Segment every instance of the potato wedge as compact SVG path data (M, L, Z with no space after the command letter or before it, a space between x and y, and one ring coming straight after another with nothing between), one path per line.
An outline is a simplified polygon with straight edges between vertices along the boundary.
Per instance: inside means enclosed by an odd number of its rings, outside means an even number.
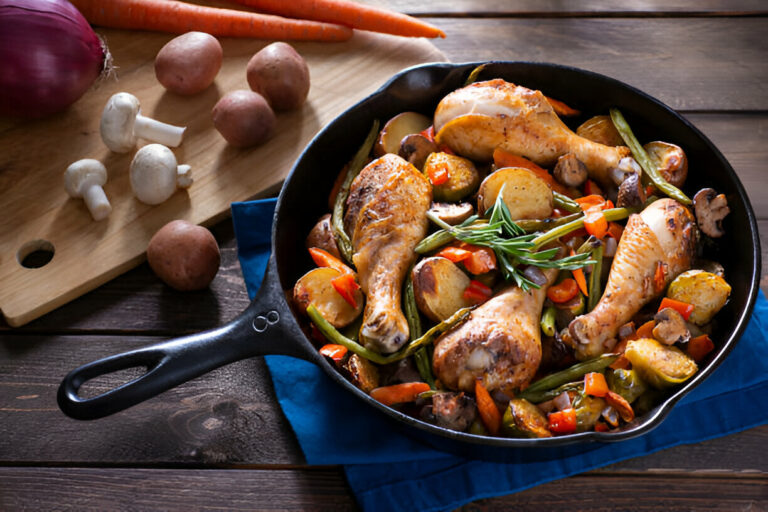
M379 386L379 372L377 367L370 361L356 354L352 354L344 364L343 368L351 381L360 389L368 393Z
M338 249L334 232L330 222L331 214L326 214L320 218L307 237L305 244L307 248L317 247L326 251L338 258L342 258Z
M592 141L611 146L621 146L625 144L619 133L615 127L611 119L608 115L598 115L587 120L578 127L576 131L577 135Z
M424 164L423 171L429 178L436 169L444 169L448 174L448 180L444 183L438 185L432 184L433 195L434 201L445 201L449 202L458 201L475 191L480 181L479 173L471 161L462 157L442 152L435 152L430 154Z
M629 341L626 347L625 355L632 364L632 368L638 373L643 380L659 390L685 381L693 375L698 369L696 363L687 355L676 347L663 345L654 339L648 337Z
M510 212L512 219L542 219L551 216L553 211L553 196L552 191L548 184L529 170L515 167L501 168L490 175L481 183L478 195L478 212L484 214L488 209L492 208L500 191L503 186L503 199Z
M414 268L412 272L414 291L417 306L422 313L433 321L438 322L445 320L459 309L472 305L470 301L466 300L463 296L464 291L470 283L470 279L459 267L449 260L442 257L430 257L419 262Z
M731 291L730 285L721 277L716 274L702 270L689 270L681 274L670 283L667 294L669 298L694 305L694 309L688 320L697 325L703 325L711 321L714 316L726 303Z
M340 328L350 324L358 317L363 310L364 304L364 297L362 291L358 289L355 293L355 300L358 308L353 308L336 290L331 283L332 279L341 275L338 270L327 267L320 267L308 272L298 280L294 287L293 296L295 304L304 312L310 304L314 304L323 317L336 328Z
M398 154L400 149L401 142L406 135L417 134L429 127L432 123L430 118L420 113L407 111L398 114L385 123L374 146L374 155L378 157L388 153Z

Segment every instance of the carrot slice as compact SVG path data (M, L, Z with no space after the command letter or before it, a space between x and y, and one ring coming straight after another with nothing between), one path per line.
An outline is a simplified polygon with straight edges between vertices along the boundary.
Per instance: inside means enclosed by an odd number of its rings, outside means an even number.
M703 334L703 335L693 338L689 341L686 350L689 356L697 362L701 362L707 354L711 352L715 348L714 344L707 334Z
M381 403L388 406L399 403L412 402L422 393L428 391L430 388L429 384L422 382L407 382L373 389L370 393L370 396Z
M558 116L572 116L579 115L581 112L569 106L565 103L559 100L546 96L545 95L546 100L552 107L555 112Z
M244 37L264 39L287 40L343 41L350 39L353 31L347 26L324 23L302 19L289 19L278 16L197 5L177 1L153 0L71 0L90 24L111 28L149 30L182 34L191 31L199 31L222 37ZM295 2L283 2L290 5Z
M575 280L570 278L566 278L562 282L547 289L547 296L552 302L559 303L564 303L574 298L579 292L579 287Z
M655 326L655 320L649 320L638 328L636 332L637 332L637 339L648 338L653 338L652 332Z
M599 239L605 238L608 230L608 223L602 211L596 210L588 210L584 219L584 226L588 234L592 235Z
M500 429L502 418L498 408L480 379L475 381L475 396L480 417L485 427L491 435L496 435Z

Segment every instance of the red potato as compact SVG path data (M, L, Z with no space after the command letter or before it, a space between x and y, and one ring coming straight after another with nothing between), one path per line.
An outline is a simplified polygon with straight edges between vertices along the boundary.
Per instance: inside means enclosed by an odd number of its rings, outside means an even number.
M264 97L255 92L246 90L237 90L229 93L220 99L212 110L213 123L215 127L229 144L235 147L242 148L263 143L273 135L276 121L274 112Z
M248 84L252 90L264 96L274 110L290 110L299 108L306 100L310 87L310 78L308 65L298 52L289 44L282 42L276 42L265 47L254 55L247 65L246 73Z
M189 32L171 40L159 51L155 60L155 73L158 80L168 91L183 95L192 95L203 91L212 84L222 65L223 51L219 42L215 37L203 32Z
M169 286L180 291L192 291L206 288L214 278L220 265L220 252L216 240L208 229L183 220L175 220L170 222L157 231L150 241L147 250L147 259L150 266L156 275Z

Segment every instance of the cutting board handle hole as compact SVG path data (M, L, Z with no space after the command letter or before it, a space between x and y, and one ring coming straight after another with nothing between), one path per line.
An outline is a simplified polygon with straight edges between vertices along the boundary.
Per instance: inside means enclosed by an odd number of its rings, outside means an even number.
M53 258L55 252L55 248L51 242L44 240L34 240L24 244L17 253L17 260L22 267L29 268L41 268L50 262Z

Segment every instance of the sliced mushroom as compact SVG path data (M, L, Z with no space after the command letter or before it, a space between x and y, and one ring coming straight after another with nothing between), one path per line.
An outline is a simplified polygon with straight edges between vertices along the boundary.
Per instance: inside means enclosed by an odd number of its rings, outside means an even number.
M642 173L642 169L633 157L625 157L620 160L617 166L611 172L611 178L616 186L620 186L626 179L630 175L635 174L641 177Z
M409 134L401 140L398 154L417 168L421 171L427 158L431 153L438 151L437 145L426 137L420 134Z
M645 144L644 148L653 162L655 163L660 173L666 181L675 186L681 188L685 182L688 170L688 164L686 155L682 148L674 144L658 141Z
M465 431L474 420L477 414L477 410L474 400L462 392L458 393L444 392L446 393L438 393L433 396L432 412L436 420L438 426L458 431Z
M654 316L656 324L652 332L655 339L667 345L672 345L676 343L686 343L690 338L690 332L684 319L679 312L671 308L664 308Z
M475 213L474 207L472 204L465 202L460 203L432 202L429 212L448 224L453 225L459 224Z
M619 187L616 206L620 208L625 207L639 206L645 203L647 196L638 174L635 173L629 174Z
M584 184L588 177L587 167L573 154L569 153L559 157L553 173L558 182L566 186L573 187L580 187Z
M379 375L378 368L368 360L356 354L351 355L343 367L351 381L358 387L367 393L379 386Z
M307 248L318 247L328 252L337 258L341 258L337 245L335 234L330 222L331 214L326 214L320 218L307 237L305 244Z
M722 227L722 221L730 212L725 194L718 194L713 188L704 188L695 194L693 201L696 219L700 230L712 238L720 238L725 232Z

